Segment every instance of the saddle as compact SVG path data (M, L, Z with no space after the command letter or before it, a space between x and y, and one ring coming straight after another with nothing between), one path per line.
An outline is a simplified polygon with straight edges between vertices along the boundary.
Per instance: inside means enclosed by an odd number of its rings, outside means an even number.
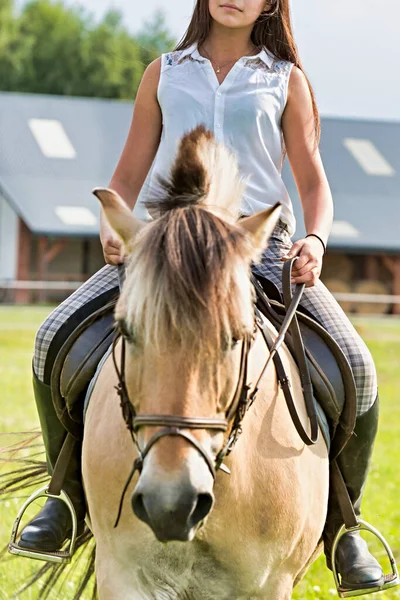
M331 456L336 457L353 431L355 415L356 399L354 379L348 361L337 343L321 325L316 318L300 305L296 312L307 364L311 380L314 398L316 402L318 419ZM58 353L52 370L51 381L53 400L56 412L65 429L77 439L82 439L83 435L84 406L87 389L96 372L99 363L110 347L114 336L114 310L117 300L115 299L83 321L80 325L68 338ZM256 306L279 332L286 310L280 291L272 282L255 273L253 278L257 299ZM285 337L285 342L299 368L301 368L296 340L289 329Z

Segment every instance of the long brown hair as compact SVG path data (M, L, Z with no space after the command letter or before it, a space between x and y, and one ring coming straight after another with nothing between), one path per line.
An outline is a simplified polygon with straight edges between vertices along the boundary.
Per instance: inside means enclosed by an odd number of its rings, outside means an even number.
M294 38L291 20L289 0L271 0L271 6L269 10L261 14L255 23L251 35L251 40L255 46L264 47L275 55L277 59L290 61L300 69L305 75L311 95L315 125L316 147L319 143L321 131L320 117L313 89L302 65ZM210 32L212 19L209 9L209 0L197 0L190 24L183 38L175 48L176 51L185 49L195 42L200 46L207 38Z

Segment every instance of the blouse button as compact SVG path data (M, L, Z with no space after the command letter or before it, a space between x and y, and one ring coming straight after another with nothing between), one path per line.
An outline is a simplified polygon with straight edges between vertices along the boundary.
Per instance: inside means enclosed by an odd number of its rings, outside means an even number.
M219 124L217 124L217 128L220 128L222 126Z
M217 96L221 96L221 93L219 92L217 92Z

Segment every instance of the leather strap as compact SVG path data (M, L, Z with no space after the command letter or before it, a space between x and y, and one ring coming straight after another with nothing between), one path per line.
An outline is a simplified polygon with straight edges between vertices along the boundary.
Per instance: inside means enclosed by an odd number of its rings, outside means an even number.
M283 391L288 409L295 427L302 441L307 445L314 445L318 438L318 422L317 425L317 431L312 430L311 436L308 435L304 428L298 415L295 403L290 388L290 381L287 375L278 350L277 350L273 358L274 363L276 370L278 379ZM266 344L270 350L273 346L274 342L266 325L264 323L259 326Z
M311 427L311 439L317 440L318 434L318 421L310 374L306 358L305 350L296 314L295 313L289 327L289 330L293 337L295 355L296 361L298 365L302 386L307 412L310 419ZM282 280L284 300L286 311L288 311L293 298L291 281L292 275L292 267L295 260L289 260L284 264L283 271L283 275ZM301 284L303 292L306 284Z
M134 418L133 423L134 430L136 431L143 426L158 426L178 428L203 429L217 430L225 432L229 426L225 419L207 418L200 418L192 417L188 418L179 416L165 415L144 415L140 414Z
M358 526L358 522L351 499L348 492L343 476L336 460L335 460L330 463L331 473L331 483L336 492L336 496L343 519L343 521L347 529Z
M313 329L324 341L333 353L341 371L345 385L346 393L346 401L337 427L332 442L331 447L330 460L334 460L340 453L353 433L356 419L356 388L353 373L346 357L336 341L332 337L318 322L301 312L298 312L297 316L298 320ZM265 294L263 288L259 282L255 279L254 283L257 293L257 301L258 305L265 316L274 326L279 331L285 318L281 311L286 309L281 303L269 299ZM290 332L285 337L285 342L295 357L294 343ZM307 358L316 366L314 359L306 347L305 349Z
M339 506L346 528L358 527L358 523L356 515L342 474L336 460L332 456L330 461L331 477L331 484L335 489ZM354 431L355 417L355 388L354 379L350 369L346 368L343 373L347 373L351 380L347 382L347 387L354 390L352 397L347 403L350 424L344 429L342 422L343 435L334 457L338 456ZM266 314L270 316L273 323L279 328L282 324L283 318L272 307L261 286L257 280L254 283L257 293L258 301L265 309ZM285 305L286 309L291 296L291 263L288 267L286 262L284 269L283 284L285 287L286 296ZM336 343L324 328L316 323L313 323L314 328L318 330L319 334L331 345ZM302 357L303 351L305 356L305 351L303 343L300 347L298 339L296 349L302 348L297 357L296 355L293 342L293 351L297 360ZM301 333L298 323L296 316L297 331L290 330L291 337L295 339L297 335L301 337ZM275 362L276 368L280 382L282 377L286 386L284 370L281 373L280 368ZM292 419L295 424L298 417L297 412L291 412ZM338 355L345 363L348 368L347 361L342 352ZM289 401L288 406L290 412L291 400L290 396L285 394L286 401ZM304 315L300 315L303 320L310 320ZM299 435L303 438L300 432L302 430L297 429ZM267 336L269 336L269 332L265 327L263 331L267 330ZM282 387L285 393L285 388L281 383ZM315 406L314 399L312 404ZM272 302L273 305L278 303ZM271 339L267 343L271 343Z
M196 448L196 449L205 460L214 479L216 478L216 473L214 465L214 458L210 456L205 449L190 432L172 427L165 427L156 433L147 444L139 459L140 461L137 467L139 471L141 471L144 460L151 449L162 437L181 437L183 438Z
M77 442L76 438L71 434L68 433L56 462L51 480L49 485L48 492L53 495L59 496L63 486L71 459L74 453Z
M279 347L284 341L287 332L295 318L297 323L296 310L301 298L305 286L297 286L295 296L291 296L289 302L287 309L286 315L281 324L278 338L273 342L272 338L261 317L258 318L258 324L274 362L278 378L284 394L288 409L299 436L306 445L310 445L315 444L318 439L319 428L315 405L314 403L313 392L307 365L304 370L306 362L305 354L301 357L303 368L303 377L300 368L299 369L305 401L306 408L311 427L311 434L309 435L305 430L298 415L295 403L290 388L290 381L287 375L283 364L278 352ZM257 297L259 304L266 308L265 312L269 313L270 307L261 285L256 278L253 277L253 283L256 289ZM290 287L291 274L291 270L286 269L283 274L283 278ZM298 327L298 333L300 340L297 344L297 350L305 352L301 339L301 334ZM311 388L312 404L310 402L309 392ZM311 387L307 387L307 373L309 384ZM291 266L294 260L289 261Z

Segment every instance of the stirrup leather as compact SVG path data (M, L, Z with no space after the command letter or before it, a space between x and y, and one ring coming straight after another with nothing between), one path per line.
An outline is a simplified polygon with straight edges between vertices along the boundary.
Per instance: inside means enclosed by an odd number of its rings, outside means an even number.
M336 536L332 548L332 570L337 591L339 598L344 598L369 594L381 591L399 585L400 581L398 571L393 554L387 542L380 532L372 526L363 520L358 520L358 526L348 528L344 525L341 527ZM384 583L380 586L365 588L361 588L357 590L344 588L340 581L336 566L336 553L339 541L347 533L362 530L367 531L376 536L384 547L391 564L392 572L388 574L384 575Z
M11 535L8 551L12 554L44 561L58 563L69 563L73 554L76 541L78 528L76 511L68 495L62 489L59 495L55 495L48 492L49 486L44 486L29 497L21 508L14 522ZM29 506L40 497L53 498L61 500L68 506L72 519L72 533L70 543L67 549L54 552L43 552L21 547L17 542L18 530L23 516Z

